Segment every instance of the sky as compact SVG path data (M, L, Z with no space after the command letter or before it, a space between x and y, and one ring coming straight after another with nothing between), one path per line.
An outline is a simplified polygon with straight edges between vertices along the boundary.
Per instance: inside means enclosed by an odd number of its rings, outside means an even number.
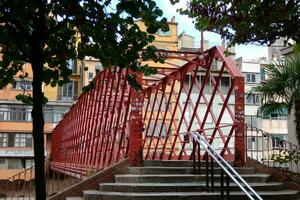
M189 18L185 15L181 15L177 12L177 8L184 7L186 4L187 0L180 0L180 2L179 3L175 5L171 5L170 0L155 0L157 4L157 6L161 8L162 9L164 13L164 17L165 17L169 20L174 16L175 16L175 20L178 24L178 34L179 34L183 31L185 31L185 33L195 37L195 41L200 43L200 33L199 31L195 29L192 19ZM261 57L268 57L268 53L267 48L266 46L248 45L237 45L236 48L236 58L238 58L242 56L244 59L257 59ZM210 32L204 32L204 40L209 40L209 44L212 45L216 45L221 44L221 38L218 34Z

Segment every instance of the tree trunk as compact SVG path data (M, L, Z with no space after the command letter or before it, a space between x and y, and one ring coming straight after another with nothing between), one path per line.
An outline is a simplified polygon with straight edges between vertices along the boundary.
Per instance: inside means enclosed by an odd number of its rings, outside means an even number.
M45 200L46 196L45 173L45 162L44 151L45 153L44 146L44 126L43 107L42 100L43 102L42 84L43 62L38 62L32 63L33 75L33 108L32 110L33 128L34 152L35 170L35 180L36 200Z
M46 25L45 17L46 17L46 0L37 1L38 7L34 24L34 30L32 34L31 43L31 54L33 77L33 102L32 117L33 131L34 149L35 171L35 182L36 200L45 200L46 198L45 170L45 160L44 153L45 155L44 144L44 128L43 105L43 98L44 96L42 91L43 71L45 60L44 56L43 51L45 47Z
M299 100L295 102L295 114L294 112L295 117L296 133L296 134L298 141L299 146L300 144L300 100Z

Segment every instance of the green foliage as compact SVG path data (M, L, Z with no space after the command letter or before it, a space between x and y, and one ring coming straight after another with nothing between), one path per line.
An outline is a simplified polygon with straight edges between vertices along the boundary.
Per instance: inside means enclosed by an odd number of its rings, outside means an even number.
M16 96L16 100L20 101L27 105L33 105L33 97L31 95L19 94L17 95ZM48 102L48 98L44 96L43 95L42 104L46 104Z
M260 115L263 119L267 118L268 119L273 114L280 115L278 116L283 115L283 116L287 114L288 106L286 102L273 102L269 103L265 103L259 108L258 115Z
M297 166L300 160L300 152L298 152L294 149L295 150L285 150L281 149L278 153L275 153L270 156L270 160L272 160L276 163L279 163L280 165L293 162L294 162Z
M86 93L90 91L95 88L95 86L94 82L90 82L87 86L82 87L82 93Z
M128 82L134 89L138 90L142 90L142 86L136 81L136 76L134 75L127 75L126 78Z
M249 93L257 93L262 95L263 105L260 109L261 114L264 116L274 114L282 114L287 110L290 115L292 108L295 108L295 114L296 134L300 145L300 53L295 53L284 61L276 62L266 67L266 75L268 79L252 89Z
M250 93L258 93L262 95L263 105L261 108L261 111L267 114L276 113L281 113L286 110L290 112L295 103L300 100L300 54L296 54L291 56L284 61L279 61L269 65L265 68L268 79L252 89Z
M137 62L140 57L139 53L143 50L142 57L143 60L153 60L156 62L163 62L164 58L159 54L155 54L156 48L148 45L155 39L151 34L156 32L160 29L165 31L169 30L166 18L161 18L162 12L153 0L129 1L119 1L115 2L109 1L68 1L42 1L38 3L29 0L24 8L24 2L12 1L5 1L5 4L0 2L0 23L3 24L0 28L0 32L1 36L0 41L2 60L0 63L0 89L13 82L14 76L17 72L21 70L23 64L35 60L37 56L33 50L33 46L42 48L42 55L39 57L44 65L42 77L45 84L54 87L63 83L67 82L72 72L68 67L68 59L82 59L86 56L91 56L99 59L102 64L105 68L115 66L122 68L130 67L135 71L145 72L145 74L151 74L156 72L149 70L148 66L141 66L141 62ZM144 22L149 33L141 31L135 23L136 18ZM39 24L38 13L45 23ZM32 43L36 40L36 44ZM63 81L59 81L62 77Z
M180 9L180 13L188 16L194 19L196 28L205 31L210 31L218 33L232 44L242 44L252 42L258 42L262 44L272 44L277 39L281 37L287 37L287 39L292 39L298 42L300 41L300 34L299 30L300 24L300 20L299 1L286 1L270 0L266 1L240 0L228 0L224 1L214 0L189 0L188 3L187 8ZM174 2L174 0L169 1Z
M26 95L18 95L17 99L27 104L33 104L33 110L32 115L33 123L34 147L40 150L35 153L36 175L40 179L35 179L36 185L36 199L45 200L44 162L43 129L44 122L40 103L45 103L46 99L42 93L42 82L53 87L60 86L69 81L69 77L72 73L68 65L68 60L83 60L86 55L99 59L105 68L116 66L120 68L129 68L133 71L142 72L148 75L156 72L150 68L141 64L141 60L152 60L163 63L164 59L160 54L155 53L155 48L148 45L155 39L151 33L155 33L160 29L164 31L168 30L167 18L162 18L162 12L153 0L111 1L112 0L99 1L81 0L83 1L66 0L62 1L54 0L49 1L45 0L36 1L32 0L19 1L5 0L0 2L0 53L2 57L0 63L0 89L13 82L16 74L22 72L22 68L25 63L31 63L33 71L33 97ZM126 78L135 88L142 89L135 80L135 76L131 75ZM144 22L148 33L143 31L136 25L135 20L140 20ZM85 93L94 87L90 85L84 88Z

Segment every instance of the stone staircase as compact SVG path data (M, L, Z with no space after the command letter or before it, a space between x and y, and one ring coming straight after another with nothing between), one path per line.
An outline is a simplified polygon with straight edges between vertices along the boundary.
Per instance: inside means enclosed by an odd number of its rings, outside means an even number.
M115 175L115 183L103 183L99 184L99 190L88 190L83 192L83 197L68 197L67 200L153 200L194 200L198 199L205 200L217 200L221 199L220 192L220 168L216 167L214 168L215 192L206 192L205 172L203 166L202 170L203 174L193 174L193 161L151 161L145 160L143 167L132 167L128 168L129 174ZM299 196L299 191L291 190L285 190L282 183L268 181L270 180L270 176L266 174L256 174L254 168L242 167L244 168L234 168L264 200L298 200ZM237 200L248 199L238 186L230 181L230 200ZM200 164L204 166L204 162Z

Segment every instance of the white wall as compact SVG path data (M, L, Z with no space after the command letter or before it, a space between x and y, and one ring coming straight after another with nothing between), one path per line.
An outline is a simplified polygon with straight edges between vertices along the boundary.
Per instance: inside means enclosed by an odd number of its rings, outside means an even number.
M295 120L294 113L294 109L293 111L292 109L291 114L288 120L288 141L292 143L297 145L299 144L296 134L296 127L294 122Z

